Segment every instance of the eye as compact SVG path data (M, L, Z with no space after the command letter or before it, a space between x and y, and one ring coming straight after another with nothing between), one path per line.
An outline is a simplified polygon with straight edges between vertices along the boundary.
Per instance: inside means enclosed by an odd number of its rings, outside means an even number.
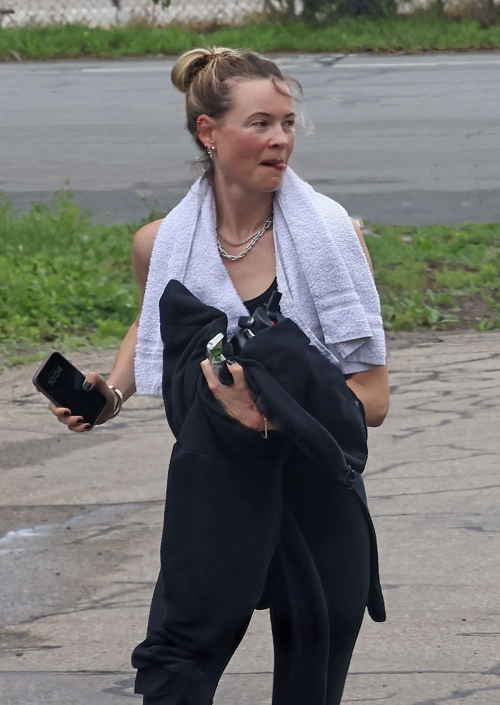
M251 124L254 124L252 125L265 126L267 124L266 121L262 120L261 121L257 121Z

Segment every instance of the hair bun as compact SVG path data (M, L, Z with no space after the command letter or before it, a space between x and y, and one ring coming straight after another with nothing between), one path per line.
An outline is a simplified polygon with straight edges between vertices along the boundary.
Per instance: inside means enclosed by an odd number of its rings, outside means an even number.
M238 50L224 47L219 47L216 46L208 48L199 48L188 51L181 55L174 65L171 75L171 79L174 86L183 93L187 93L191 84L198 73L206 66L218 60L239 55Z

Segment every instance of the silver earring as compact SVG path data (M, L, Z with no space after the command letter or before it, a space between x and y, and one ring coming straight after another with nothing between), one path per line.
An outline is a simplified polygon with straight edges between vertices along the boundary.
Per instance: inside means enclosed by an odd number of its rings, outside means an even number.
M210 146L208 146L206 147L208 155L210 159L213 159L212 150Z

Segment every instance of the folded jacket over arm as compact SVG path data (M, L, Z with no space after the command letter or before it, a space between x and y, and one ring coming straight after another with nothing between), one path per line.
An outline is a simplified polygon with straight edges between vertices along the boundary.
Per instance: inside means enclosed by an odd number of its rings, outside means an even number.
M201 302L181 282L170 280L160 301L161 332L164 344L163 393L167 418L176 440L170 460L161 551L161 571L152 604L147 637L134 651L133 664L138 670L135 691L147 695L145 702L163 705L207 705L211 703L218 680L243 635L254 609L269 606L275 592L273 582L287 577L288 602L294 606L289 635L297 650L297 667L303 688L309 684L307 705L325 705L329 635L329 596L325 594L326 572L340 568L328 564L328 498L347 486L358 499L370 529L371 573L367 604L374 621L385 621L385 609L379 581L376 538L368 511L361 475L367 460L366 428L362 406L346 384L342 372L319 352L294 322L287 319L250 339L236 359L242 366L260 410L282 431L271 431L266 439L228 416L208 388L199 364L206 356L206 344L217 332L227 332L227 315ZM291 694L288 705L304 705L298 685ZM321 542L318 538L317 524L322 526Z

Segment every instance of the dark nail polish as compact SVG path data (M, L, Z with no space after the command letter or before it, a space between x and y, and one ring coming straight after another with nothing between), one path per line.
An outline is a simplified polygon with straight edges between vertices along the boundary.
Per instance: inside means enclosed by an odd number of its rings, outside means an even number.
M85 423L85 430L88 431L92 428L92 425L87 423L86 425Z
M83 385L83 390L88 391L92 388L92 386L90 382L85 382Z
M65 417L69 417L71 415L70 411L67 410L63 412L63 416Z
M232 365L235 364L235 360L229 359L228 358L227 363L228 365Z
M78 425L79 424L83 423L84 419L81 417L80 416L77 420Z

